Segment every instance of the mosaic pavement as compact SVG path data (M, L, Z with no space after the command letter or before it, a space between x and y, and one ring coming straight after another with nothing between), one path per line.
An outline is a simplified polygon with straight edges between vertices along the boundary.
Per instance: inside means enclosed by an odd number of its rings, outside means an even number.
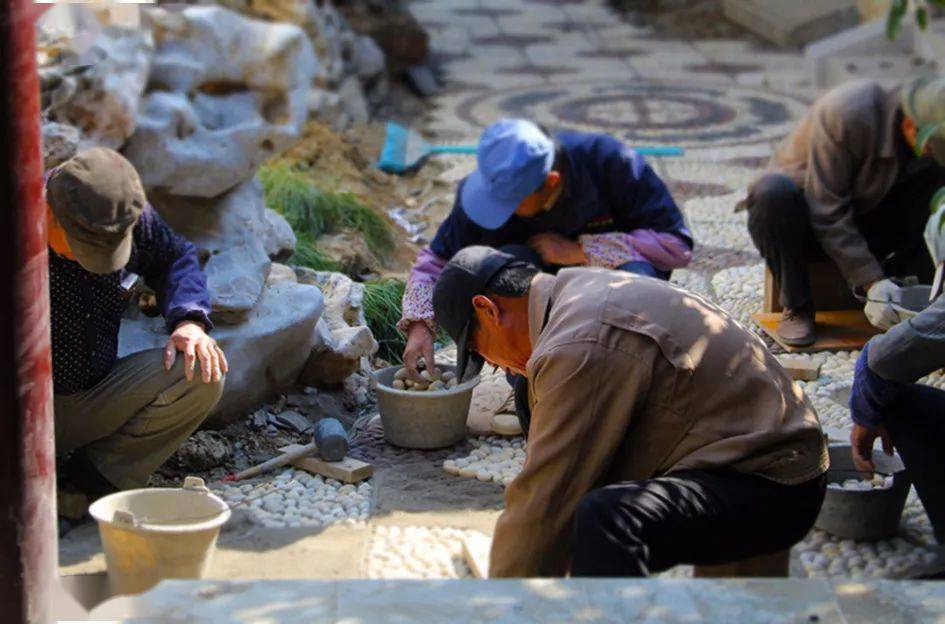
M410 8L431 33L432 52L441 69L445 87L423 129L437 140L474 142L483 127L503 116L527 116L550 127L606 131L633 145L678 145L686 148L686 158L651 160L685 210L698 245L691 267L675 273L673 281L720 304L740 321L751 327L750 313L762 307L764 266L748 237L744 215L731 211L751 181L765 165L773 147L816 96L800 55L761 47L749 39L674 40L611 11L602 0L415 0ZM930 560L933 541L928 521L913 492L908 501L900 537L876 543L842 541L815 530L794 550L793 576L862 578L893 576L913 564ZM445 576L466 577L470 572L457 558L458 529L419 526L396 530L374 527L367 551L364 573L373 578ZM433 462L441 473L430 479L430 494L441 493L453 483L479 481L481 486L502 486L521 466L521 439L474 438L447 453L391 453L371 444L369 455L394 469L425 470ZM826 424L844 437L851 421L845 403L856 354L823 353L813 356L824 364L821 379L803 384ZM455 158L454 180L472 167L468 159ZM669 571L667 576L690 576L692 568L682 567ZM945 377L937 376L930 383L944 385ZM384 446L376 432L375 443Z

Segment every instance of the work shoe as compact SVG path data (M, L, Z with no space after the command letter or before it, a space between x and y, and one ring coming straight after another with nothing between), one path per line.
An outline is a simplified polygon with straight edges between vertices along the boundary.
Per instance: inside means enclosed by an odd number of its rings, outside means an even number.
M777 327L778 337L787 345L800 347L812 345L816 339L814 311L807 309L793 310L785 308Z

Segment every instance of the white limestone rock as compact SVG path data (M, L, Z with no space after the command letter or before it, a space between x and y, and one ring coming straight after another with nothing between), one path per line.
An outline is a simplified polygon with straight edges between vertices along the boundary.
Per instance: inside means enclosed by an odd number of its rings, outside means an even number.
M99 31L91 43L91 47L79 56L65 55L63 66L48 66L41 70L43 90L44 113L48 120L73 126L80 131L80 148L102 146L118 149L136 129L140 101L148 80L153 47L149 31L106 26Z
M267 207L264 212L264 226L261 233L262 243L268 256L273 260L281 262L290 258L295 250L297 240L294 232L289 224L281 214Z
M323 300L320 290L311 286L291 283L281 283L264 288L263 294L248 321L237 325L218 325L212 333L226 354L230 367L222 398L206 422L208 427L222 427L245 416L264 402L294 386L305 363L311 352L315 325L322 312ZM163 319L142 317L125 319L120 327L119 357L145 349L163 347L167 339Z
M366 323L362 306L364 286L339 273L319 272L296 266L296 274L300 282L319 286L325 297L325 312L314 333L314 346L299 382L309 385L337 384L342 382L360 367L362 358L369 357L377 351L378 345Z
M307 36L298 26L251 19L217 6L190 6L175 12L154 8L145 12L153 28L156 49L153 59L148 93L143 98L137 129L125 147L125 154L138 168L145 185L177 196L215 197L252 177L261 163L284 150L298 135L307 116L307 96L318 62Z

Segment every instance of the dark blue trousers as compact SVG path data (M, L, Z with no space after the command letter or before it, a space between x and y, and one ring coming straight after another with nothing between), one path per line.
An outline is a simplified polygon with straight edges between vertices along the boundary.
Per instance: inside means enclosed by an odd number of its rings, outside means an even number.
M884 422L909 476L931 521L936 539L941 544L945 544L945 391L918 384L910 384L884 411Z

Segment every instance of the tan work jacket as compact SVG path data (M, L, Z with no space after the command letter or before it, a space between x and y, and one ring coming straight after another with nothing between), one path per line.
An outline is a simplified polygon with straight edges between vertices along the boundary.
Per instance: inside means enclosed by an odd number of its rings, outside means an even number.
M841 85L819 98L798 125L781 143L774 154L769 169L788 175L803 191L809 205L811 224L819 242L852 287L861 286L885 277L880 264L870 251L856 224L856 219L872 211L889 192L904 165L900 121L899 87L889 90L872 81L857 81Z
M657 279L602 269L578 268L561 270L557 277L539 273L529 293L529 320L533 352L527 366L532 414L526 460L522 471L506 490L505 510L497 522L491 554L490 577L562 576L569 568L573 517L580 499L591 490L612 483L645 479L684 469L727 469L760 475L781 483L798 484L821 475L828 465L826 448L814 408L759 339L706 300Z

